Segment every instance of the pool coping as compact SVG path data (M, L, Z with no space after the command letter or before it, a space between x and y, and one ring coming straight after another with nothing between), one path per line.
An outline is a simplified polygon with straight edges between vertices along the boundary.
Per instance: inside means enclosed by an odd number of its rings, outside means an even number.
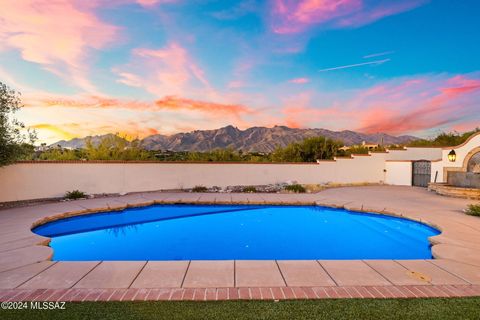
M455 215L455 224L450 223L452 213L442 212L442 220L432 214L426 215L392 206L370 206L354 201L338 200L338 189L334 191L323 191L316 194L293 195L287 194L244 194L172 193L158 192L129 195L117 197L75 201L6 210L0 211L0 218L5 218L10 226L27 237L9 237L18 239L10 241L8 236L2 238L5 248L12 243L11 250L0 250L0 257L6 256L6 263L0 263L0 300L25 299L30 298L38 300L63 298L77 301L88 300L201 300L241 299L240 291L248 299L357 298L464 296L480 295L480 257L475 230L470 247L462 235L473 225L480 231L480 219L474 220L467 216ZM386 260L373 268L371 260L320 261L316 261L319 266L294 260L292 265L285 267L285 263L274 260L258 260L270 262L270 267L278 270L261 275L263 266L258 267L258 261L206 261L198 267L189 269L191 261L183 274L178 275L183 281L175 287L131 287L148 264L147 260L139 263L143 266L127 268L129 262L97 262L90 265L80 262L51 262L52 251L48 246L49 239L31 233L30 228L44 223L67 217L158 204L169 204L173 203L194 204L319 205L356 211L396 216L427 224L441 230L441 234L430 238L434 260ZM376 187L350 187L348 193L355 189L360 193L367 191L383 192L388 188L394 197L397 190L417 197L417 192L424 196L433 197L444 202L445 198L413 188ZM102 278L110 275L121 278L123 271L131 283L117 285ZM302 280L302 273L309 274L317 275L322 274L333 281L330 282ZM13 216L7 217L6 212L23 216L17 224ZM238 275L251 279L239 284ZM238 265L244 263L243 276L238 269ZM453 200L455 208L459 207L458 200ZM185 288L185 277L191 283ZM156 291L164 293L153 298ZM323 197L331 193L337 197ZM275 281L270 274L278 274ZM312 295L313 288L319 291ZM366 276L365 282L358 280ZM163 272L161 266L157 273ZM403 273L410 273L406 278ZM23 247L21 241L27 242Z

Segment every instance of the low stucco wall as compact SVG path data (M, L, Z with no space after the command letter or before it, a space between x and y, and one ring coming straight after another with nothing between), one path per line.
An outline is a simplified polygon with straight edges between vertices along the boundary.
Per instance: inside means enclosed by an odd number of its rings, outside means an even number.
M234 185L259 185L290 181L295 181L302 184L312 184L335 183L341 184L358 183L385 183L395 185L411 185L411 163L404 160L433 160L442 152L439 148L408 148L407 150L372 153L368 155L356 155L351 158L339 158L334 161L322 161L318 163L193 163L131 162L26 162L0 168L0 202L59 197L63 196L65 192L77 189L91 194L112 193L124 193L172 189L192 188L197 185L224 187Z
M290 181L296 181L302 184L341 183L382 183L385 179L383 154L368 156L361 156L350 159L342 159L309 164L278 164L268 163L264 164L232 163L141 163L125 162L121 163L93 162L20 163L5 167L0 169L0 202L59 197L63 196L66 191L77 189L91 194L110 193L123 193L169 189L191 188L197 185L225 187L231 185L258 185Z

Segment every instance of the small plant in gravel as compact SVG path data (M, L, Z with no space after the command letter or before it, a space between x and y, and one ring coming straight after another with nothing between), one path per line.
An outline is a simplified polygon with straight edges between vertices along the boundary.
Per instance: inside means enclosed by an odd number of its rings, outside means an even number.
M256 193L257 191L257 189L253 186L247 186L245 187L241 190L245 193Z
M306 191L306 190L302 185L298 184L292 184L294 185L289 185L285 186L285 190L288 191L298 193L305 193Z
M465 211L465 213L469 215L476 216L480 217L480 204L474 205L476 204L472 204L468 206L468 207Z
M70 191L66 192L65 196L65 199L71 200L82 199L87 198L87 194L84 192L77 190L72 190L74 191Z
M194 186L196 187L192 188L192 192L207 192L208 190L208 188L204 186L198 185L200 186Z

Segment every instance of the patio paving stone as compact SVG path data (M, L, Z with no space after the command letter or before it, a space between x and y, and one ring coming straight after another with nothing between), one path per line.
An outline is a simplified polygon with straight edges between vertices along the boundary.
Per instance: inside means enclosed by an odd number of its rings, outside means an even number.
M472 248L462 247L456 245L446 244L441 243L436 245L432 247L432 254L437 258L445 259L454 260L465 263L480 266L480 253L479 255L480 250L476 248Z
M286 285L275 261L267 260L239 260L235 262L235 287L269 287L284 286Z
M430 262L441 268L455 275L472 284L480 285L480 267L466 264L450 260L442 259L435 259Z
M386 278L395 285L426 285L430 284L430 283L412 275L407 268L392 260L368 260L363 261L379 273Z
M177 288L181 287L183 281L190 261L149 261L134 281L131 286L133 288Z
M331 278L320 265L317 261L313 260L278 260L277 262L285 281L288 286L334 286L335 282Z
M386 285L390 285L392 284L364 262L359 260L321 260L320 263L339 286L362 286L373 285L377 286Z
M0 272L20 267L25 265L39 262L47 260L51 257L52 253L52 249L48 247L44 246L29 246L31 247L26 247L7 251L0 253L1 257L0 262Z
M209 288L230 287L234 287L234 260L228 261L191 261L182 287L189 288Z
M397 262L412 271L421 273L430 277L430 284L467 284L467 282L440 268L434 264L429 262L425 260L398 260Z
M128 288L132 283L146 263L145 261L103 261L98 265L74 286L76 288Z
M30 289L59 289L70 288L95 267L99 262L91 261L85 262L83 261L75 262L59 262L34 277L19 287L19 288Z
M23 283L30 279L36 275L54 264L54 262L50 261L44 261L35 263L20 267L7 271L0 273L0 289L12 289L17 287Z
M6 242L0 242L0 253L3 252L26 247L33 246L34 246L45 240L47 238L32 234L24 238L19 239Z

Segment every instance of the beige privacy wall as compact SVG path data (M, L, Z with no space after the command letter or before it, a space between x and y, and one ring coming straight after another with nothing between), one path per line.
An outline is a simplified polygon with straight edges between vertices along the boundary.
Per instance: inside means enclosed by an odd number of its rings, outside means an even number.
M59 197L63 196L65 192L77 189L91 194L112 193L124 193L170 189L192 188L197 185L224 187L234 185L258 185L292 181L305 184L337 183L341 184L356 183L383 183L408 185L411 178L411 164L402 161L407 160L430 159L441 158L441 150L417 148L404 151L391 151L387 153L378 153L350 158L339 158L335 161L322 161L318 163L170 163L109 162L30 162L20 163L0 168L0 202ZM395 159L386 166L386 160Z
M271 164L223 163L83 163L22 163L0 168L0 202L57 197L63 196L66 191L77 189L91 194L108 193L124 193L167 189L190 188L197 185L225 187L231 185L257 185L291 181L296 181L303 184L311 184L332 182L339 183L354 183L363 182L378 183L384 181L384 155L378 155L370 157L360 157L353 159L344 159L336 161L326 161L319 164Z

